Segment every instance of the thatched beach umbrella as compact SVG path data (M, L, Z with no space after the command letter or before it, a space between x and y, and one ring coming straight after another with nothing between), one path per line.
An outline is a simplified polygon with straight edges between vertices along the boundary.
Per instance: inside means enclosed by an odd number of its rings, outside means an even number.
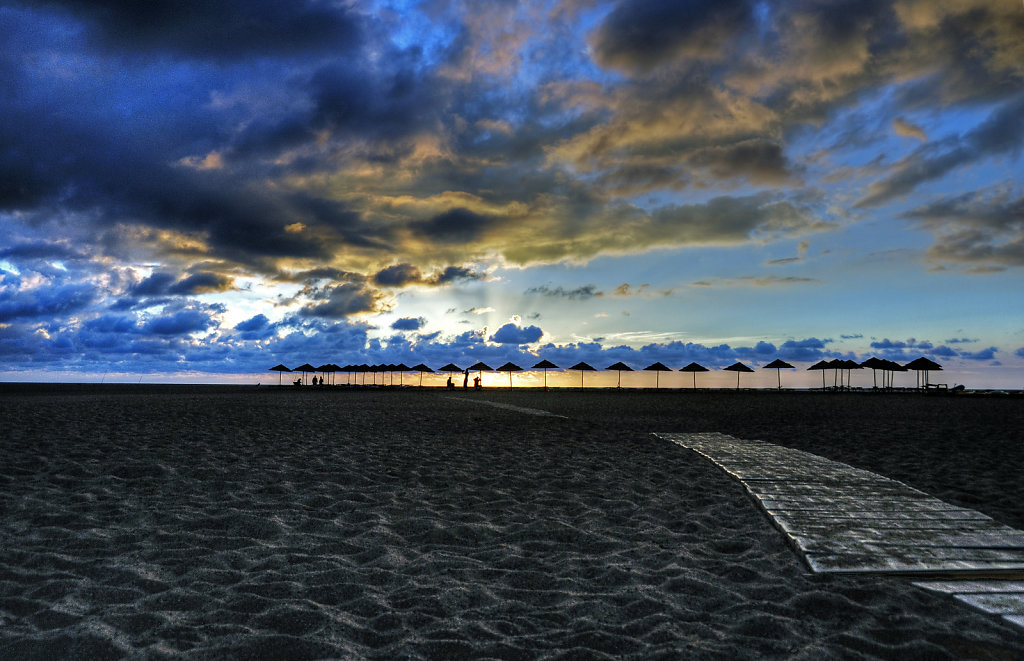
M696 389L696 383L695 379L698 372L709 372L708 368L705 367L695 362L691 362L691 363L680 369L680 371L685 372L689 372L693 374L693 388Z
M404 373L414 371L414 368L411 368L403 363L400 363L394 367L400 374L400 386L404 385Z
M364 363L357 366L356 369L357 372L362 375L361 381L361 385L365 386L365 377L367 373L371 373L373 369L369 365Z
M695 362L692 362L684 367L680 367L678 371L687 371L693 373L693 390L697 390L697 371L709 371L707 367Z
M515 372L522 371L521 367L511 362L508 362L496 369L499 371L508 372L509 377L510 391L512 388L512 373Z
M781 391L781 375L780 370L783 368L792 369L794 366L780 359L776 359L770 363L763 366L762 369L769 369L773 368L777 370L778 388Z
M584 387L584 373L587 371L596 371L595 368L586 363L582 361L572 366L568 369L572 370L576 370L580 371L581 375L581 389L585 388Z
M334 370L334 364L328 363L317 367L316 371L320 372L323 374L331 374Z
M829 365L828 361L821 360L808 368L808 371L821 371L822 375L822 387L824 391L826 389L825 378L825 370L829 369Z
M733 371L737 373L737 384L736 388L739 389L740 381L740 372L753 372L754 370L744 364L740 362L734 364L727 367L723 368L724 371Z
M294 372L300 372L302 375L302 382L305 383L305 376L307 372L315 372L316 368L308 363L306 363L292 370Z
M839 361L842 365L842 369L846 369L847 378L846 387L849 389L851 386L850 380L851 370L858 370L863 369L861 365L855 361L847 359Z
M941 371L942 367L937 363L927 358L922 356L905 365L904 368L909 370L911 369L917 371L917 387L920 388L922 387L927 388L929 384L929 371ZM924 375L922 380L922 371Z
M422 363L412 366L412 371L416 371L420 373L419 387L422 387L422 379L424 373L433 373L433 370L426 365Z
M546 377L546 373L548 369L558 369L558 366L551 362L545 359L539 362L532 367L532 369L539 369L543 370L544 374L544 385L545 391L547 388Z
M293 371L282 364L278 364L267 371L277 371L279 374L279 386L282 385L282 374L285 372L289 372Z
M859 364L863 367L872 369L873 375L873 388L877 389L877 369L885 369L885 361L882 360L876 357L872 357ZM883 372L883 378L884 376L884 370Z
M485 363L480 361L469 367L469 370L473 371L474 370L478 371L478 376L480 380L482 387L482 371L494 371L494 369L489 366Z
M462 367L461 367L453 362L450 362L436 371L446 371L449 376L449 381L452 381L452 372L457 371L462 374Z
M606 370L614 370L618 372L618 377L617 388L621 388L621 371L633 371L631 367L620 361L607 367Z
M665 371L672 371L672 370L660 362L656 362L644 368L645 371L656 371L656 388L660 388L660 372Z

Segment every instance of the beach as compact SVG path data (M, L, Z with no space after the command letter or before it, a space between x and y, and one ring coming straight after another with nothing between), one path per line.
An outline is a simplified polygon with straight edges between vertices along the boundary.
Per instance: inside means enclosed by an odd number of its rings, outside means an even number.
M715 431L801 449L891 477L954 504L979 510L1012 527L1024 528L1024 407L1021 398L884 393L483 390L138 386L0 385L3 461L0 472L0 659L84 658L664 659L867 659L1024 658L1024 629L913 585L905 576L813 575L735 480L693 452L654 438L651 433Z

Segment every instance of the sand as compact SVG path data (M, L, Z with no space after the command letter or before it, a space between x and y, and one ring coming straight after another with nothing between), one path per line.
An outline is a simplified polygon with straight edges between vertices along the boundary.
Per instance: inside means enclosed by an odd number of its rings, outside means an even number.
M1024 659L1024 630L897 577L812 575L734 480L695 454L650 436L651 431L716 431L805 449L901 480L953 503L978 509L1009 525L1024 529L1024 408L1020 399L854 394L610 391L458 391L456 396L512 405L506 409L448 397L444 391L126 386L4 386L0 388L0 658L562 659L577 658ZM567 417L531 416L530 407Z

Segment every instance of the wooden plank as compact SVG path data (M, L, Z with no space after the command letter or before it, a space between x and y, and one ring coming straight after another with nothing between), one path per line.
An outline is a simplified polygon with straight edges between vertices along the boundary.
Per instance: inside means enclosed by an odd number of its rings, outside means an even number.
M971 593L969 594L955 594L955 598L974 607L991 614L1024 616L1024 593Z

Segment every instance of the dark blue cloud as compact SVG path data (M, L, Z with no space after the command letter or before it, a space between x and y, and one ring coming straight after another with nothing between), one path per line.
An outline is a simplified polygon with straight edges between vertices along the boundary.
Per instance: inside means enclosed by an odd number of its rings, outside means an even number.
M221 274L209 272L199 272L186 277L167 289L167 293L178 295L189 295L232 290L234 281L231 277Z
M330 319L341 319L358 313L378 311L381 296L376 292L362 285L354 283L343 283L338 285L326 287L322 293L324 300L319 303L307 305L300 314L305 317L318 317Z
M444 244L452 244L469 243L482 237L489 228L496 226L498 222L496 218L476 213L464 208L455 208L416 224L414 229L421 237Z
M20 319L47 319L66 316L85 309L97 300L98 293L93 286L86 284L68 284L51 288L44 287L28 290L18 290L0 289L0 323L7 323Z
M208 312L193 308L187 308L156 317L146 323L143 328L145 332L157 335L171 335L178 336L206 330L217 323Z
M623 0L607 17L591 39L597 60L606 66L645 71L682 53L692 56L716 56L722 53L731 37L743 31L752 21L752 8L746 0L689 0L682 2L665 2L658 0Z
M526 295L540 295L548 297L552 297L565 298L571 300L586 300L591 298L604 296L603 292L599 291L595 285L589 284L574 288L568 289L561 286L552 287L547 285L543 285L527 289L524 293Z
M419 269L414 265L407 263L393 265L385 268L375 274L373 279L378 285L399 287L418 282L422 280L422 275Z
M61 8L83 21L99 44L107 48L136 52L143 51L164 52L187 57L231 60L250 57L287 56L318 51L345 51L358 44L361 38L360 22L355 12L350 13L344 5L310 0L282 3L269 0L213 0L185 5L171 0L153 0L145 2L118 0L98 3L85 0L51 0L41 5Z
M424 318L405 317L396 320L391 324L391 328L395 330L406 331L414 331L418 330L424 326L426 322Z
M988 347L988 348L973 352L960 352L959 356L965 360L980 361L989 361L995 359L995 355L999 350L995 347Z
M258 314L246 320L241 322L235 326L235 330L244 332L259 331L267 328L270 324L269 319L263 314Z
M534 343L539 341L543 334L543 330L536 326L519 327L513 323L508 323L501 327L491 336L490 340L497 343L521 345Z

